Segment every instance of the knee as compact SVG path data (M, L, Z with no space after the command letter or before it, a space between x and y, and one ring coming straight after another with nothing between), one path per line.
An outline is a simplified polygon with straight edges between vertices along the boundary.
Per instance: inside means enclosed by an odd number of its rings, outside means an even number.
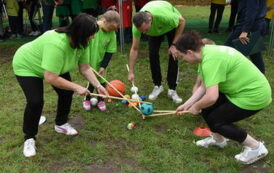
M35 99L36 98L33 99L32 97L32 99L27 101L28 106L34 109L41 108L42 108L44 104L44 100L39 98Z

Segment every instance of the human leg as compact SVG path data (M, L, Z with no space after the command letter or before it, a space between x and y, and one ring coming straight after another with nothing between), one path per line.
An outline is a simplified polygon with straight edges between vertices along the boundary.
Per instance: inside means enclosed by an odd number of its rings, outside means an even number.
M214 26L214 32L218 33L219 31L218 32L220 22L221 22L223 14L224 8L226 6L222 5L218 5L217 10L217 15Z
M16 76L17 80L23 91L25 95L27 103L25 109L24 113L23 126L23 131L25 134L25 140L23 149L23 153L25 157L32 157L36 155L35 141L36 137L35 137L38 132L39 121L41 116L42 111L44 102L43 97L43 81L41 78L33 77L28 77Z
M208 33L211 33L212 31L214 21L215 17L215 15L217 8L217 4L211 3L210 11L209 22L209 28Z

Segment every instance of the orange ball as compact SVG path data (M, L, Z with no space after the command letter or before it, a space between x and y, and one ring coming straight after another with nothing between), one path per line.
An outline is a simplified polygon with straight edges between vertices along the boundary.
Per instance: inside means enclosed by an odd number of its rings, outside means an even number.
M123 94L121 95L124 95L126 91L126 89L125 85L122 81L118 80L113 80L109 82L111 83L110 84L115 88L121 93ZM106 89L108 92L110 96L112 96L121 97L119 93L115 91L112 87L108 85L106 88Z

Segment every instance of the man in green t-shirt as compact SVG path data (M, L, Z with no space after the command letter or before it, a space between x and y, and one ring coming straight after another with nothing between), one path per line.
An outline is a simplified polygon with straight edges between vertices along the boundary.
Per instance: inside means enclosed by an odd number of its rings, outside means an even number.
M134 68L136 59L138 55L138 52L141 34L144 33L149 36L148 42L149 46L149 53L150 65L152 76L153 82L155 86L152 92L149 96L149 100L155 100L162 91L163 93L163 88L161 84L162 80L160 65L160 61L159 50L164 37L167 36L169 48L168 50L169 56L169 60L167 76L167 80L169 88L168 92L168 96L176 103L181 103L182 99L178 96L176 90L178 74L178 61L176 60L177 54L174 44L183 31L185 25L185 21L178 10L167 1L151 1L146 4L133 18L133 26L132 30L133 36L133 40L130 52L129 63L129 69L128 80L134 83Z
M91 40L89 47L89 55L90 61L89 63L93 69L97 71L100 75L104 75L105 74L105 70L108 65L110 60L111 60L112 54L116 52L117 48L116 34L115 31L117 31L120 25L120 15L115 11L111 10L106 12L102 15L97 23L99 27L99 31L95 34L95 38ZM98 97L98 100L94 102L90 101L91 97L87 95L84 100L83 103L83 107L86 111L90 111L91 109L91 102L93 106L97 106L100 111L106 111L106 105L102 97ZM92 91L93 93L94 87L89 82L87 87L91 93ZM105 82L101 79L98 79L100 82L102 86L106 86Z
M201 113L204 119L212 132L212 136L196 142L196 146L201 146L206 148L211 145L217 146L222 148L227 145L227 138L237 141L244 145L244 151L235 156L236 160L245 164L250 164L267 155L268 151L262 142L256 140L245 131L233 123L251 116L255 114L270 104L272 100L271 93L271 88L265 76L243 55L235 49L226 46L208 45L204 45L200 36L197 32L193 31L181 35L176 44L179 54L186 61L191 64L198 64L198 79L194 87L192 96L183 104L177 108L177 114L181 115L185 111L195 115Z

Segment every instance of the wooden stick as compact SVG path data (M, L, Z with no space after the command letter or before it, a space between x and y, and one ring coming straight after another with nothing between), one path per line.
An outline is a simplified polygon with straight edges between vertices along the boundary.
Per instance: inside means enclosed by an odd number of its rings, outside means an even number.
M109 98L120 100L125 100L134 102L138 102L137 101L137 100L131 99L125 98L127 99L119 97L111 96L101 95L103 94L90 93L90 95L95 96L97 96ZM140 103L153 104L151 102L139 101L138 101Z
M163 113L166 112L177 112L173 110L154 110L153 112Z
M92 71L102 79L111 87L122 97L125 99L127 98L119 91L111 84L102 76L95 70L91 67ZM138 112L142 114L143 119L145 119L145 117L141 111L134 105L129 101L130 105L131 103L132 105Z
M171 115L177 113L175 112L166 112L166 113L152 114L147 116L149 117L153 117L167 115ZM183 111L180 113L188 113L188 111Z
M138 99L137 97L139 107L141 107L140 100L139 96ZM133 80L131 83L133 87L136 87L134 84ZM127 63L126 66L129 73L129 67ZM133 92L137 95L138 95L137 92L138 91ZM146 118L144 116L143 114L143 118Z

